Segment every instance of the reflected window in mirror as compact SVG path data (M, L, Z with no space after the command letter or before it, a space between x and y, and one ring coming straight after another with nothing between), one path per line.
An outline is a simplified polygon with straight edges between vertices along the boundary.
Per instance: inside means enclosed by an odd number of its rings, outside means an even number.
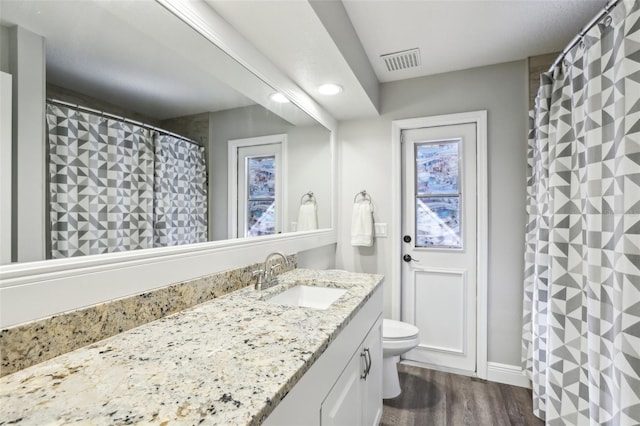
M280 227L276 220L276 198L276 175L277 171L275 154L268 156L250 156L246 157L247 197L245 203L246 203L247 219L243 225L245 230L246 236L251 236L270 235L276 233Z
M283 206L284 193L286 192L286 180L283 175L286 168L286 154L287 138L284 134L258 137L229 140L229 185L230 203L237 202L237 214L231 217L230 230L236 237L253 237L281 233L286 222Z

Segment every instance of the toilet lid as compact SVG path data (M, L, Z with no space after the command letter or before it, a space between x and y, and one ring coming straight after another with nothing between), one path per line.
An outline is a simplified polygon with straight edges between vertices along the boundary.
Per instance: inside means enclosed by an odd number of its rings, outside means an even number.
M410 339L418 336L419 329L413 325L403 322L387 319L383 319L383 339L392 340L399 340Z

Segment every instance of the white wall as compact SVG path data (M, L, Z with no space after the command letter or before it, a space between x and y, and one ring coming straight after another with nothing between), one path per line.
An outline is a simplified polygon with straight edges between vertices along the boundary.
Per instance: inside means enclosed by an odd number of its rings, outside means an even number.
M297 253L297 264L298 268L318 269L319 270L335 269L335 257L336 243L308 250L301 251Z
M0 265L11 263L11 227L12 169L11 164L12 154L12 77L10 74L0 71Z
M519 366L522 305L522 283L523 275L525 183L526 175L526 98L527 70L525 60L503 64L395 82L381 84L381 117L341 122L338 129L339 171L339 210L338 247L336 267L354 271L390 275L392 256L401 254L390 252L392 238L401 238L400 234L378 239L372 249L352 248L349 243L349 228L354 194L364 188L369 192L375 204L375 222L391 222L391 193L400 189L391 187L391 120L482 110L488 110L489 226L489 276L488 361ZM391 283L388 278L385 282L385 317L391 317Z
M45 204L47 200L45 193L45 139L44 112L45 90L45 43L44 38L23 28L15 26L9 29L9 65L9 72L13 78L12 154L13 158L12 182L14 186L13 196L12 229L12 260L21 262L45 259Z
M0 119L1 124L0 133L0 250L0 264L11 263L11 198L12 194L11 185L11 159L12 137L11 133L12 125L12 77L9 73L9 43L10 33L7 27L0 25L0 68L1 76Z

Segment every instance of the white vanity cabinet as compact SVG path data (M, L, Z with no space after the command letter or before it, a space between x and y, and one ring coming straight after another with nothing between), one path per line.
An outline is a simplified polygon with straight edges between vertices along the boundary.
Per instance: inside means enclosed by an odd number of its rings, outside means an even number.
M335 339L263 423L268 426L301 425L351 425L376 425L380 422L382 414L382 288L379 287L372 296Z
M366 379L366 386L364 386L363 411L364 425L378 425L382 419L383 401L383 373L382 364L383 360L382 337L382 326L383 322L382 315L380 315L374 327L370 332L368 337L363 347L370 349L371 367Z
M382 371L380 367L382 363L381 336L382 318L379 318L361 345L353 356L321 405L321 426L336 425L373 425L379 423L382 413Z

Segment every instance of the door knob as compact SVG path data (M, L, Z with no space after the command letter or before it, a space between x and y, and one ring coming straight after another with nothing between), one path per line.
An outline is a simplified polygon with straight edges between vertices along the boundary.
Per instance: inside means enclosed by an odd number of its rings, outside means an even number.
M406 262L414 261L415 262L420 262L417 260L412 258L412 256L408 254L404 254L406 255L403 255L403 260Z
M410 235L406 235L403 237L403 241L406 243L410 243L412 240L411 236Z

